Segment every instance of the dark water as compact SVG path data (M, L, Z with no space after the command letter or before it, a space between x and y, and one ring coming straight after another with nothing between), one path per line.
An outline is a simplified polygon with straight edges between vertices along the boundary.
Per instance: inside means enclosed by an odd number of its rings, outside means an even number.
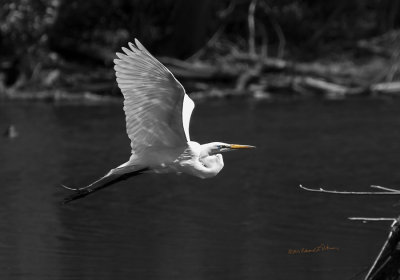
M347 279L367 269L377 254L388 233L389 223L360 223L346 220L348 216L395 217L400 211L395 197L361 197L328 195L305 192L297 188L300 183L313 187L325 186L336 189L367 190L369 185L378 184L390 187L400 186L400 101L381 100L307 101L284 103L261 103L234 100L227 103L217 102L198 103L193 116L191 130L192 139L201 142L219 141L257 145L257 150L225 154L225 168L216 178L204 180L182 175L143 175L124 182L69 205L62 206L58 203L69 193L60 187L59 182L80 187L127 160L130 151L124 125L124 116L120 104L88 106L80 105L57 105L38 103L0 103L0 129L5 130L8 124L14 124L21 135L14 139L0 138L0 279L283 279ZM322 243L340 249L310 254L288 255L288 249L314 248Z

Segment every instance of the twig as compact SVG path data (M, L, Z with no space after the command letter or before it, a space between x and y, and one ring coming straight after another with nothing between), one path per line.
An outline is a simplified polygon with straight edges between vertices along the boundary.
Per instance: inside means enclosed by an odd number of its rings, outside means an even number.
M396 191L378 192L358 192L344 191L328 190L322 189L324 188L314 189L308 188L301 185L299 185L299 187L307 191L316 192L326 193L337 194L357 195L400 195L400 191Z
M374 185L369 186L372 188L374 188L384 190L392 192L400 192L400 190L390 188Z
M370 221L391 221L395 222L398 220L395 218L377 218L361 217L348 217L349 220L353 220Z

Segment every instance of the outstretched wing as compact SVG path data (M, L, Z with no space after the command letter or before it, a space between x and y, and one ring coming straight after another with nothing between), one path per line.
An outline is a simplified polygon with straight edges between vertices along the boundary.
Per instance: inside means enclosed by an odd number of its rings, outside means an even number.
M67 197L63 200L63 204L69 203L74 200L82 198L104 188L108 187L120 181L125 180L131 177L139 175L149 170L149 169L144 167L130 166L126 166L124 167L120 167L110 170L106 175L95 181L89 185L82 188L78 188L76 189L67 187L63 185L62 186L67 189L76 191L75 193Z
M129 45L130 49L122 48L125 54L117 53L118 59L114 60L118 86L121 90L124 96L124 109L126 116L127 133L131 141L132 153L139 153L148 147L154 146L161 147L176 147L185 145L189 140L189 126L190 118L194 105L193 101L187 96L183 87L176 79L170 71L146 50L140 42L135 39L136 46L131 43Z

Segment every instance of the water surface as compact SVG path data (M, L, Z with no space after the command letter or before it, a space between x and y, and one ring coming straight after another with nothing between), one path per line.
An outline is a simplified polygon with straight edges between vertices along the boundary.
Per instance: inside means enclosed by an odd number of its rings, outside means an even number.
M183 175L142 175L63 207L59 203L69 192L59 187L60 183L81 187L129 158L130 148L124 125L124 115L120 104L87 105L34 103L0 103L0 128L4 131L9 124L14 124L21 135L14 139L0 138L0 184L2 191L0 197L0 279L233 279L348 279L368 268L387 236L389 223L360 223L346 220L348 216L394 217L400 213L396 197L369 197L339 196L305 192L297 187L301 183L308 186L350 190L368 190L369 185L378 184L390 187L400 186L400 119L399 100L359 100L333 101L255 102L241 100L198 102L192 118L191 138L201 143L215 141L256 145L257 150L234 152L224 155L225 167L216 178L203 180ZM288 255L288 249L314 248L322 243L340 249L311 254Z

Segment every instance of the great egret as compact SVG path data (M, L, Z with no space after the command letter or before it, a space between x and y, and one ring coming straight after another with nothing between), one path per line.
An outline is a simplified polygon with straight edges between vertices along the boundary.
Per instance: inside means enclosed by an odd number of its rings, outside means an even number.
M216 142L201 145L189 139L189 124L192 111L194 107L194 103L185 92L184 88L168 69L146 50L136 38L135 44L129 43L130 49L123 47L123 53L116 53L119 59L114 59L117 82L124 96L124 109L126 117L127 133L131 141L132 154L129 161L109 171L105 176L85 187L76 189L68 188L77 192L65 199L64 203L80 198L121 180L147 172L162 173L174 172L179 173L185 173L202 178L209 178L217 175L224 166L223 158L220 153L233 150L253 148L255 146L231 144Z

